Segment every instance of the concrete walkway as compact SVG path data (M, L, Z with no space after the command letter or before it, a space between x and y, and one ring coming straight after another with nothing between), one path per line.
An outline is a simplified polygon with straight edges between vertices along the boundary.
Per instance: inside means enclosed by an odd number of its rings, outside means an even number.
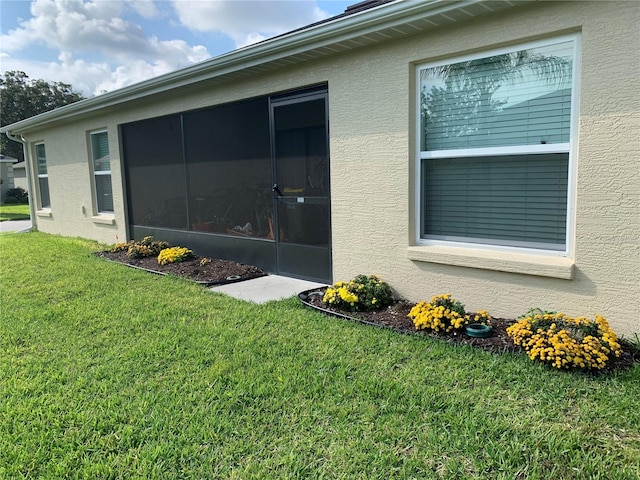
M275 275L270 275L263 277L209 288L212 291L222 293L238 299L256 303L264 303L291 297L303 291L324 286L327 286L324 284L286 277Z
M22 232L29 231L32 226L31 220L19 220L15 221L6 221L0 222L0 232Z

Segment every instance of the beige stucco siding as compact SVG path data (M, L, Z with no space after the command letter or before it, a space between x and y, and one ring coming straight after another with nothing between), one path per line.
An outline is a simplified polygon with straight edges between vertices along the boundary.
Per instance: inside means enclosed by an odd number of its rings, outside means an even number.
M413 300L428 299L436 293L451 293L471 309L487 308L494 315L512 318L533 307L564 311L570 314L592 316L596 312L607 316L618 332L628 333L640 331L640 207L639 142L640 58L636 53L640 43L637 22L640 17L640 5L633 2L611 4L592 2L579 4L543 2L428 35L416 37L389 48L361 52L357 61L344 60L352 75L364 83L356 93L348 90L349 81L332 83L332 184L334 233L334 277L347 280L357 273L381 273L403 296ZM575 189L575 235L573 255L567 260L495 255L485 261L472 254L457 266L446 265L446 258L467 255L462 247L458 255L450 249L447 254L420 253L421 247L410 248L410 258L434 258L442 264L408 259L407 246L416 242L413 224L415 159L413 70L410 65L573 32L581 32L580 110ZM555 278L566 272L566 261L574 261L573 279ZM501 272L494 269L516 270L523 273ZM347 101L355 96L360 102Z
M325 82L329 89L333 264L334 280L348 279L359 273L379 273L404 297L417 301L439 293L450 293L471 309L487 309L495 316L516 317L531 307L560 310L573 315L604 314L619 333L640 332L640 143L640 104L639 3L629 2L541 2L422 34L239 81L201 85L131 103L95 117L29 135L29 141L45 140L51 188L51 217L37 217L38 226L42 231L87 237L110 243L126 236L118 126L124 123ZM575 226L572 254L567 258L480 251L458 248L439 251L416 245L415 65L568 33L579 33L581 41L578 136L574 186ZM87 131L101 128L109 129L115 211L113 225L97 224L93 218Z
M82 123L74 122L59 127L31 133L28 137L31 157L35 158L34 144L43 142L45 146L51 208L41 210L36 207L36 226L41 231L56 234L85 237L112 244L127 237L124 220L124 194L121 184L121 166L118 141L117 126L102 119L93 119ZM98 216L94 202L89 136L90 132L107 128L108 133L113 187L114 215ZM34 165L32 169L32 185L38 185L37 170ZM39 192L31 197L40 205Z

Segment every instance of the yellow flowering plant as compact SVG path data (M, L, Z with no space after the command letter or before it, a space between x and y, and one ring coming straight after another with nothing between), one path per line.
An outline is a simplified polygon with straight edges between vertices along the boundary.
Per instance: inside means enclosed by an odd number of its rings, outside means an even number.
M539 309L531 309L520 317L516 323L507 328L507 333L515 343L523 348L530 359L545 362L559 369L603 369L610 359L621 355L621 347L617 340L617 336L610 327L606 319L599 315L595 315L595 320L584 317L570 317L562 313L543 311Z
M164 249L169 247L168 242L160 241L155 241L152 236L147 236L139 241L132 240L125 243L116 243L109 251L114 252L127 251L126 255L131 258L141 258L151 256L156 256Z
M169 243L165 241L156 241L153 236L146 236L138 243L145 246L146 246L153 252L152 255L158 255L162 250L170 247Z
M388 284L375 275L365 276L367 275L358 275L348 282L340 281L327 288L323 297L323 302L331 306L343 309L355 311L360 310L372 310L384 307L393 302L393 292Z
M133 243L131 242L121 242L113 245L109 251L113 253L115 253L128 250L129 246Z
M193 251L185 247L176 246L176 247L165 248L159 253L158 258L158 264L165 265L171 263L181 262L194 257Z
M416 330L423 329L432 330L435 332L447 332L464 328L470 321L465 312L465 308L463 304L451 297L451 294L441 294L433 297L430 302L422 301L415 305L411 310L408 315L414 323Z
M478 323L486 325L491 325L491 321L492 317L486 310L479 310L473 314L465 314L465 318L468 324L474 323Z
M133 242L128 248L126 253L128 257L133 258L140 258L152 256L154 255L154 251L147 245L141 244L142 243Z

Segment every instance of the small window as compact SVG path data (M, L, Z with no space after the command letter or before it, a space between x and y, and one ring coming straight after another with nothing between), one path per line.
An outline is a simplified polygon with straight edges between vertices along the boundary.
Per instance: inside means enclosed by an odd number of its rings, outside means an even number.
M572 127L575 117L573 101L577 37L566 37L550 42L543 42L450 62L425 65L418 68L419 134L419 238L428 241L458 242L530 248L566 252L570 227L569 208L570 160L572 152Z
M40 143L35 145L37 167L38 185L38 194L39 208L41 209L50 208L50 200L47 165L45 149L44 143Z
M106 131L92 132L90 136L91 140L92 164L94 180L96 209L98 213L113 213L113 200L111 178L110 158L109 154L108 135Z

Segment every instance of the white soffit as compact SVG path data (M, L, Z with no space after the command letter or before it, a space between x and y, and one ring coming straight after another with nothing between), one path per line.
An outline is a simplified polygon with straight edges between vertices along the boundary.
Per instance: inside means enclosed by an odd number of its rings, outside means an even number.
M209 59L201 63L75 103L2 127L0 131L21 134L49 123L95 113L100 109L112 107L152 95L195 85L201 82L213 83L246 77L368 46L455 24L536 0L399 0L346 16L341 16Z

